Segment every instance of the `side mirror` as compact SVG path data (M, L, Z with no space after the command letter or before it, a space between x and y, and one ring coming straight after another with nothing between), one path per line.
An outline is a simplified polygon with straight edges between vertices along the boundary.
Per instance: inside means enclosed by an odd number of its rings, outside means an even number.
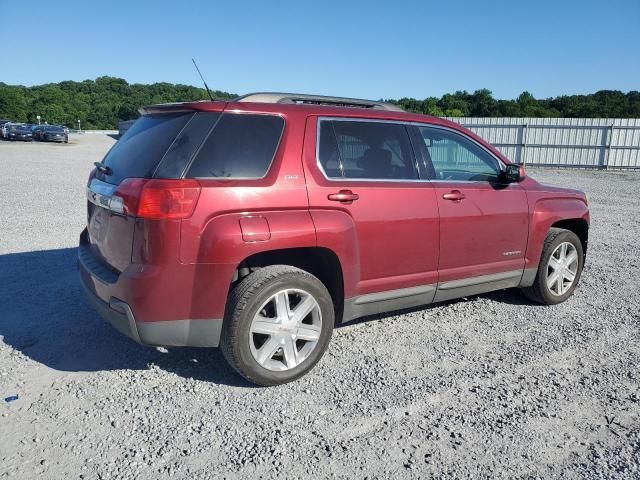
M526 176L526 174L523 166L516 164L508 164L502 174L503 180L507 183L516 183L522 181Z

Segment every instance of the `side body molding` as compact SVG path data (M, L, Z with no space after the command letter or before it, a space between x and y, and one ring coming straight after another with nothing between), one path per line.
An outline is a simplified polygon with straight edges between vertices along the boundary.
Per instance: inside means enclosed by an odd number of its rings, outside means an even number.
M345 304L343 320L345 322L361 317L384 312L390 312L403 309L416 307L429 304L433 302L436 291L436 286L432 285L426 285L422 286L412 287L382 292L366 294L345 300Z
M523 275L522 269L492 274L482 275L454 281L442 282L436 285L425 285L357 296L345 300L344 322L360 317L409 308L424 306L433 303L441 302L472 295L476 295L491 291L519 286Z
M522 269L484 275L457 280L439 283L437 291L434 300L436 302L445 301L472 295L476 295L492 291L519 286L523 273Z

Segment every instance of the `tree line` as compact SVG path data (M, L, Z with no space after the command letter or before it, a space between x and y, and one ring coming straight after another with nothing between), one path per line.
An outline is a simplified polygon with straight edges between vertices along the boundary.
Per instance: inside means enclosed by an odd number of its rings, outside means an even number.
M166 83L142 84L130 84L123 79L105 76L92 80L86 80L81 82L67 81L29 87L10 85L0 82L0 119L9 119L15 122L37 123L38 114L42 122L65 125L74 128L78 128L78 119L83 129L112 129L117 127L119 120L130 120L138 117L138 108L144 105L163 103L209 99L207 92L203 89L187 85ZM238 95L215 90L211 92L215 99L232 99Z
M103 76L93 80L86 80L81 82L67 81L29 87L0 83L0 118L20 122L37 123L37 115L44 122L77 128L79 119L83 129L116 129L119 120L137 119L139 106L160 103L201 100L210 98L205 90L194 86L166 83L142 84L130 84L122 78ZM567 95L544 99L536 99L528 92L524 92L514 100L495 99L490 90L480 89L472 93L461 91L437 97L429 97L422 100L413 98L390 99L386 100L408 111L438 116L499 117L561 117L640 118L640 91L625 92L606 90L587 95ZM234 98L238 95L227 92L216 90L211 93L215 99L226 100Z
M472 93L457 91L452 94L445 94L441 98L431 97L421 100L406 98L390 101L409 111L437 116L458 117L552 117L575 118L640 118L640 91L623 92L614 90L603 90L589 95L566 95L543 99L535 99L531 93L525 91L514 100L502 100L493 98L491 90L481 89Z

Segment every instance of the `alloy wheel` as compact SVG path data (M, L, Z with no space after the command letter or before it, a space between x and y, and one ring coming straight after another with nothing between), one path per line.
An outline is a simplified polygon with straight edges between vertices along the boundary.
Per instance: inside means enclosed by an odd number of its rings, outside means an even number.
M273 295L263 304L254 317L250 326L249 339L251 352L257 363L268 370L277 371L290 370L305 361L316 347L321 334L322 326L322 317L319 305L315 298L306 291L298 289L288 289L279 291Z
M569 242L563 242L555 248L548 261L546 279L548 288L551 293L556 296L564 295L574 284L579 264L577 251L574 245Z

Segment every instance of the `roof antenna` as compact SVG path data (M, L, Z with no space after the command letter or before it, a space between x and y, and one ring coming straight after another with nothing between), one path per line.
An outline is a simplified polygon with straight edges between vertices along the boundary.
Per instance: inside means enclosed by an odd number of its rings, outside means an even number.
M214 99L209 88L206 83L197 65L195 60L192 57L192 61L196 69L204 84L206 90L209 96L211 101L214 101Z

